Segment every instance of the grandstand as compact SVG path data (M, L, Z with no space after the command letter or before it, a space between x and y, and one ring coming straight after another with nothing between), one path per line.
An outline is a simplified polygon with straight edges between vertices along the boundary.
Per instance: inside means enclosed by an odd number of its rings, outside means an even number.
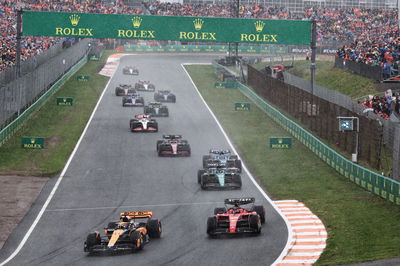
M383 9L393 9L397 7L397 0L240 0L240 4L253 4L269 6L273 6L286 7L290 11L296 13L302 13L305 8L312 7L323 8L327 7L340 8L360 8ZM227 0L168 0L166 1L162 0L159 2L166 2L186 4L223 4L232 3L235 1ZM142 1L138 0L124 0L124 3L128 5L135 6ZM150 3L155 1L145 1L146 3Z

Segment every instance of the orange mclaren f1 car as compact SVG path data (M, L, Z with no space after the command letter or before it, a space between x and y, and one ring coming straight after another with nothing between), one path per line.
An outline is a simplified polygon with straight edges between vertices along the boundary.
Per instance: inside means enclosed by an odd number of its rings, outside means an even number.
M110 222L104 230L106 235L101 237L99 232L94 232L89 234L84 245L84 251L86 252L93 253L107 251L134 251L143 249L144 245L148 243L151 238L161 238L162 229L161 222L157 219L152 219L153 213L149 211L134 211L132 212L124 212L120 213L120 221L114 222Z

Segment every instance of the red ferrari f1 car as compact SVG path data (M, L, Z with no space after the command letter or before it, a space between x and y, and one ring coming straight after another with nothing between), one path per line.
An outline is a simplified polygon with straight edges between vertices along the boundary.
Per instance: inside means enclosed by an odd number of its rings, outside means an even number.
M207 234L212 237L223 234L238 234L242 233L251 234L261 234L261 225L265 223L265 210L263 206L254 205L255 198L231 198L229 199L225 199L225 207L221 208L215 208L213 217L209 217L207 221ZM242 205L251 205L247 207Z
M163 135L163 140L158 140L157 143L157 151L159 156L168 156L172 157L183 156L190 156L191 154L191 150L190 145L187 140L183 140L181 135Z

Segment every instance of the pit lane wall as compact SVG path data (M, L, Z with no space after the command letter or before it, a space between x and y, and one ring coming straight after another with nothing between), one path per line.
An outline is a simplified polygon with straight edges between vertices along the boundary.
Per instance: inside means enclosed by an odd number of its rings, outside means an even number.
M87 56L85 56L79 61L67 72L56 82L34 103L28 108L18 117L8 125L0 131L0 147L18 131L24 123L28 120L31 115L41 108L46 101L52 96L53 96L56 91L74 74L88 61Z
M252 89L237 81L230 80L230 87L238 89L258 106L267 113L270 118L280 125L314 153L322 160L339 173L347 178L354 183L368 191L389 201L397 205L400 205L400 182L397 181L376 173L353 162L347 159L329 147L317 138L311 134L299 125L289 119L265 100L255 93ZM221 69L226 69L222 66L213 61L216 75L220 72Z

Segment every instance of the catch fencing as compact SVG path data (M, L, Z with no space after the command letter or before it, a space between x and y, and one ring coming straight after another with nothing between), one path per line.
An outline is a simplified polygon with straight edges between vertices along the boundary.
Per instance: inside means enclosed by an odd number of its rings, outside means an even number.
M365 161L379 169L380 169L380 155L383 137L383 131L382 127L377 120L370 119L346 108L342 106L326 100L299 88L268 76L252 67L248 65L248 84L262 97L286 112L298 120L315 134L333 144L339 149L345 151L350 154L355 153L356 143L355 132L340 132L338 129L338 121L337 117L359 117L360 125L358 153L358 158Z
M396 128L400 126L400 121L398 117L394 115L391 116L390 119L384 119L372 112L363 112L366 110L361 106L350 97L333 90L314 84L314 89L313 91L314 95L329 102L333 103L346 109L358 114L360 116L366 117L372 120L376 120L383 130L383 140L385 144L389 147L397 148L399 146L395 144L396 133ZM292 85L305 91L311 94L311 85L309 80L305 80L287 72L284 72L284 82L288 84Z
M21 77L13 79L10 76L11 81L5 84L0 84L0 126L5 126L31 105L42 95L59 79L73 66L84 57L86 56L89 46L90 39L84 39L61 52L41 64L27 63L26 67L21 68Z
M362 63L355 62L350 60L346 60L342 58L338 57L335 57L335 67L336 67L350 71L365 77L379 81L383 81L383 72L381 67L377 66L372 66Z

